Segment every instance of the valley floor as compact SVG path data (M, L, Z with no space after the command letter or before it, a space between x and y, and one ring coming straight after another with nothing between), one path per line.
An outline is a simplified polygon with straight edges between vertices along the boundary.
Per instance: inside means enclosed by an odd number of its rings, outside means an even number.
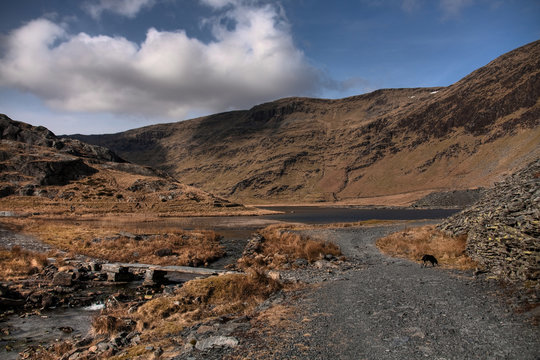
M338 244L349 261L338 266L329 261L318 261L312 266L280 271L281 280L300 284L296 288L278 293L263 303L252 316L238 319L223 319L208 325L187 329L185 333L201 342L213 331L218 331L218 336L211 339L224 339L223 334L234 336L239 341L232 347L217 347L200 350L182 346L165 352L160 358L183 359L447 359L538 359L540 355L540 333L538 325L532 325L528 314L519 314L511 310L501 294L503 290L496 282L474 277L471 271L459 271L436 267L423 268L417 263L383 255L374 244L378 238L407 227L425 225L427 221L383 226L312 229L301 231L312 237L330 240ZM24 247L35 247L35 240L5 231L0 236L7 242L22 242Z
M527 322L524 315L512 312L499 293L501 289L496 283L474 278L471 272L462 272L438 268L423 268L418 264L406 260L391 258L379 252L375 245L376 239L397 230L396 226L383 227L330 229L309 231L310 235L327 238L339 244L343 252L353 263L350 270L343 272L330 270L322 280L327 280L300 292L287 294L279 303L279 307L293 307L289 314L281 316L281 326L276 326L276 322L262 321L245 333L240 347L230 354L231 358L317 359L538 359L540 355L539 328ZM207 358L212 354L197 354Z

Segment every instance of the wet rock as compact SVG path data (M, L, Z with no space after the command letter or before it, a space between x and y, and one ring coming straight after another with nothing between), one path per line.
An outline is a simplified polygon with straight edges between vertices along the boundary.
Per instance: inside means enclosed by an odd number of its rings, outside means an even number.
M80 348L85 347L89 345L93 342L94 339L90 336L89 336L80 340L73 345L77 348Z
M68 326L62 326L64 327L59 327L58 329L63 332L68 334L73 332L75 330L72 327Z
M44 294L41 300L41 308L44 309L50 308L56 306L58 302L58 298L54 295L49 293L45 294Z

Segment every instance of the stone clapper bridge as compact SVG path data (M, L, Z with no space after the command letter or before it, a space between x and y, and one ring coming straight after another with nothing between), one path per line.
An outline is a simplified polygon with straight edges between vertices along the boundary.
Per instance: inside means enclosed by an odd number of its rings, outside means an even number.
M153 284L166 282L165 276L170 273L197 275L204 277L228 273L237 273L233 271L183 266L167 266L146 264L134 263L106 263L101 265L101 271L107 274L107 281L118 282L128 282L134 280L136 272L140 274L144 272L144 284Z

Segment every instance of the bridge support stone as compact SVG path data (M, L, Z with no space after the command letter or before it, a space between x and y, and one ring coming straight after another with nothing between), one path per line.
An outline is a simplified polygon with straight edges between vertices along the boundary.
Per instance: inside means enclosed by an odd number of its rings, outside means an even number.
M165 283L167 280L165 277L167 273L166 271L153 269L147 269L145 273L145 275L143 285L152 285Z

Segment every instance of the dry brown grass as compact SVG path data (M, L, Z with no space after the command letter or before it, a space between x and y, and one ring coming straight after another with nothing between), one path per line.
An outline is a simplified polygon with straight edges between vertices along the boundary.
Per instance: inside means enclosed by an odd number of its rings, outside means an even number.
M284 264L293 262L298 259L304 259L309 262L313 262L323 258L325 255L329 254L337 257L342 255L339 247L331 242L315 239L288 231L284 231L280 225L271 225L260 231L260 233L265 239L259 254L254 257L243 257L238 260L238 266L243 269L255 267L256 268L278 268Z
M10 280L19 279L38 272L48 264L46 255L44 254L33 252L22 249L15 245L11 250L0 248L0 280Z
M114 262L137 262L161 265L172 265L201 266L224 255L223 247L219 243L220 235L212 231L201 230L193 231L183 231L176 228L152 228L152 235L142 235L145 233L137 229L127 229L132 234L128 236L122 231L126 230L122 223L108 222L95 222L51 221L24 219L16 223L12 223L12 227L19 227L22 231L34 235L44 242L62 250L77 254L81 254ZM161 257L155 254L156 250L166 248L172 250L172 255Z
M94 333L113 335L122 329L123 324L129 323L128 319L136 321L138 330L143 331L144 341L155 341L182 331L185 328L198 322L224 315L232 316L246 314L253 310L256 306L282 287L280 283L257 271L250 271L244 274L228 274L189 281L172 296L163 296L149 301L138 308L136 312L128 313L126 307L106 310L93 321Z
M124 319L108 314L103 315L99 315L95 316L92 320L92 332L95 334L99 334L114 335L120 332L133 330L134 326L133 322L128 318Z
M425 226L423 227L406 229L383 238L379 239L376 244L380 250L389 255L404 258L415 261L420 261L419 259L425 254L430 254L435 256L441 266L449 268L466 269L473 269L477 267L476 263L466 255L465 251L466 243L466 236L454 237L450 237L441 232L436 230L433 226Z
M303 258L311 262L321 259L324 255L329 254L336 256L340 256L341 252L338 246L330 242L326 241L318 240L290 232L285 232L275 226L271 226L260 231L266 240L263 247L263 255L279 254L288 257L293 257L293 259Z
M85 241L82 248L77 247L70 249L85 255L96 257L114 262L138 262L159 265L175 265L198 266L206 265L211 261L215 260L223 256L224 252L223 248L219 243L219 235L212 231L206 231L193 233L159 234L153 235L146 239L140 239L121 236L112 240L102 240L98 242L90 241ZM168 249L173 253L168 256L160 256L156 255L156 251L160 249ZM117 250L122 248L122 252Z
M383 226L392 225L401 223L413 222L417 220L391 220L369 219L371 220L366 220L351 222L342 222L323 224L298 224L294 223L286 224L279 224L269 225L266 229L297 230L324 229L335 229L353 227L368 227Z

